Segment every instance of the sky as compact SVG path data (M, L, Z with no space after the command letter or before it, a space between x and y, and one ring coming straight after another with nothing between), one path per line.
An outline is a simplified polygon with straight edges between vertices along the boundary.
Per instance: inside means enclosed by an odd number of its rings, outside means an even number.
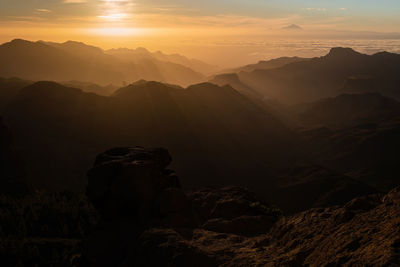
M169 53L178 52L210 61L221 62L224 58L226 65L234 65L257 59L297 53L301 56L321 53L328 46L343 43L358 44L361 49L377 50L381 49L394 50L398 48L400 35L400 0L208 0L39 0L0 0L0 42L5 42L15 38L34 40L59 41L76 40L85 42L105 48L126 47L132 48L142 46L152 50L162 50ZM379 45L371 46L371 40L379 40ZM315 48L315 43L322 44ZM290 49L291 44L295 49Z

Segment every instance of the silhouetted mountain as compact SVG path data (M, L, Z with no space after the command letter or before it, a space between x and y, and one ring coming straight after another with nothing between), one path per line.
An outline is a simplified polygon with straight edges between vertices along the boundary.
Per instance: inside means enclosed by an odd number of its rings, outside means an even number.
M151 52L144 48L130 49L122 48L117 49L111 49L104 52L121 58L125 60L135 61L139 59L156 59L162 61L169 62L185 66L197 72L201 73L205 75L209 75L214 73L220 70L220 68L216 66L208 64L199 60L193 59L189 59L181 55L177 54L173 54L169 55L165 54L160 51L155 52Z
M242 82L258 91L260 94L291 103L296 103L308 101L313 101L321 98L334 96L343 93L343 86L348 79L352 77L367 77L375 80L375 87L371 90L370 86L365 90L368 92L375 91L385 95L400 98L400 94L398 90L399 79L397 74L400 63L400 55L384 52L375 54L370 56L359 53L349 48L334 48L325 56L288 64L280 68L265 70L261 70L257 69L250 72L242 72L238 75Z
M176 86L154 82L141 81L119 90L111 97L104 97L59 85L51 82L39 82L23 89L10 105L7 114L7 120L16 133L18 148L22 150L28 162L29 171L36 183L43 187L62 188L82 188L83 181L80 177L96 153L110 146L120 146L125 144L167 147L176 160L175 168L181 176L188 177L185 181L189 187L199 185L237 183L256 187L264 184L273 168L288 164L297 155L296 146L298 142L295 135L283 125L271 114L228 86L221 87L207 83L195 85L185 89ZM263 190L263 186L257 188Z
M7 79L3 78L0 77L0 114L3 114L4 111L9 102L18 94L19 90L34 82L19 79L17 78L11 78Z
M376 93L368 93L364 94L344 94L333 98L323 99L313 103L303 104L293 107L291 112L297 116L303 124L309 127L324 126L337 129L347 127L355 126L360 124L377 123L389 120L400 116L400 103L395 100Z
M97 84L85 82L75 81L67 81L69 82L64 82L62 83L64 86L76 88L80 89L85 92L93 93L104 96L109 96L113 94L119 87L116 86L111 84L106 86L101 86Z
M185 66L170 62L162 61L152 57L141 58L136 60L135 58L122 60L118 57L107 54L99 48L76 42L69 41L61 44L55 43L47 43L42 41L36 42L32 42L21 40L14 40L0 46L0 57L4 60L0 64L0 76L7 77L19 77L32 80L51 80L64 82L72 80L103 84L122 84L123 81L132 82L141 79L158 80L158 81L189 85L203 80L203 76L196 72Z

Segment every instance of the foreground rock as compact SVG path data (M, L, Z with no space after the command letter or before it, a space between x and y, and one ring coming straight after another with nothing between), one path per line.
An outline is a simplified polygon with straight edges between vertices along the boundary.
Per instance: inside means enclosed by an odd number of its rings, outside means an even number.
M171 160L167 151L162 149L147 149L137 147L112 149L97 157L94 168L89 171L88 196L101 215L101 222L86 243L87 251L85 255L85 266L258 266L331 266L348 265L398 266L400 262L400 189L393 190L385 196L373 195L357 198L342 206L313 209L287 217L282 217L280 211L258 200L255 195L242 187L208 188L186 194L182 190L178 179L167 167Z
M200 229L194 230L191 239L184 240L185 244L201 250L204 254L213 257L219 266L400 266L400 189L395 189L384 197L375 195L355 199L343 206L319 209L314 209L281 219L266 234L250 237L241 235L222 233Z
M85 258L87 266L211 266L218 265L218 259L197 246L191 240L195 237L196 229L203 229L223 233L233 233L238 235L249 236L267 232L281 215L280 211L270 207L266 204L259 201L254 194L241 187L229 187L221 189L206 189L191 193L187 195L182 191L178 177L173 172L167 168L171 161L169 153L164 149L147 149L140 147L132 148L116 148L105 152L97 157L93 167L88 173L87 196L102 217L97 228L88 240Z

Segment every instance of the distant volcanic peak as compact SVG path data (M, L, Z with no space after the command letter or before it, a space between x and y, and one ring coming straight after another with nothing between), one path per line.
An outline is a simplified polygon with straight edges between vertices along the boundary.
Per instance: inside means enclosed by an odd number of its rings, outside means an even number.
M284 27L283 28L283 29L288 30L302 30L304 29L300 26L295 24L291 24L291 25Z
M334 49L333 47L327 55L329 57L342 57L357 56L362 55L362 54L356 51L351 48L335 47Z

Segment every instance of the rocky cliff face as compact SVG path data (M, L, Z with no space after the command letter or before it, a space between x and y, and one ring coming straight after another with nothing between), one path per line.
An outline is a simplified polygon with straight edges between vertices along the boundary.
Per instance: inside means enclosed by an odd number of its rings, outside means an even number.
M208 188L186 194L181 189L179 180L167 167L171 160L167 151L163 149L147 149L136 147L112 149L98 156L92 170L88 172L88 197L101 215L101 221L87 242L87 250L85 255L86 265L93 266L323 266L353 265L396 266L400 263L400 190L396 189L385 195L373 195L357 198L342 206L313 209L284 218L279 210L259 201L254 194L242 187Z

